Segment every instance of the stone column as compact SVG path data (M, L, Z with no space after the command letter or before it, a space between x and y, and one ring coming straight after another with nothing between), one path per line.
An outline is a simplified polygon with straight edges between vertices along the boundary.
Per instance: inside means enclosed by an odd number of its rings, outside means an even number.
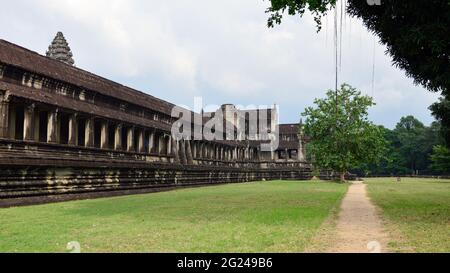
M9 136L9 102L5 97L5 95L0 93L0 138L8 138Z
M109 139L108 126L109 126L107 121L102 121L101 126L101 130L100 147L102 149L108 149L109 147Z
M196 158L198 158L198 153L197 155L198 150L197 145L198 143L194 141L192 143L192 147L193 151L192 152L194 160Z
M123 149L122 144L122 129L123 125L122 124L118 124L115 129L115 138L114 149L117 150L121 150Z
M289 160L289 153L288 149L285 149L285 161L288 162Z
M11 139L15 139L16 137L16 107L12 105L10 105L9 120L9 136Z
M24 107L24 117L23 134L24 140L29 141L33 141L34 139L34 116L35 104L31 104Z
M57 126L58 114L58 110L56 109L54 110L50 110L48 113L47 133L47 142L50 143L57 143Z
M68 144L73 146L77 146L78 144L78 131L77 114L71 114L69 117L69 126L68 124L69 129Z
M169 136L171 135L167 136L165 141L167 142L167 155L173 155L172 150L172 145L171 136Z
M155 133L156 132L152 131L149 134L149 140L148 140L149 142L148 153L150 153L150 154L154 152L155 140Z
M162 134L163 135L159 135L158 140L158 154L161 155L163 154L164 139L164 135Z
M37 143L38 142L40 141L39 136L40 138L40 113L38 109L36 110L35 108L34 115L34 139Z
M200 158L203 158L201 159L205 158L205 145L206 144L202 143L200 145Z
M191 142L188 140L185 141L186 150L186 154L187 164L192 165L193 163L193 157L192 153Z
M144 131L140 129L139 129L137 133L138 135L138 152L141 153L145 153L144 135Z
M178 151L177 141L172 137L170 137L171 141L172 154L174 157L174 159L175 163L179 163L180 161L180 157Z
M85 147L94 147L94 118L88 118L86 119L85 128Z
M298 157L298 161L302 161L301 162L305 161L306 158L304 150L303 142L301 141L299 141L299 149L297 153Z
M180 140L179 143L180 160L183 165L186 165L187 163L186 147L185 142L184 140Z
M134 142L134 128L132 127L127 129L127 151L129 152L133 152L135 151Z

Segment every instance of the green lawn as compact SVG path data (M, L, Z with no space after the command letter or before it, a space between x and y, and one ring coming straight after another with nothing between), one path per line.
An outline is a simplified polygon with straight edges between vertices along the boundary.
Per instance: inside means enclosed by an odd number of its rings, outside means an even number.
M277 182L239 184L181 190L162 193L72 202L19 208L0 209L0 252L66 252L67 242L79 241L82 252L302 252L316 233L333 208L338 207L347 189L347 185L321 182ZM446 202L448 210L448 197Z
M397 183L395 178L389 179L367 179L369 194L372 199L383 211L384 217L392 224L391 231L395 235L397 227L403 238L394 235L392 239L391 248L396 251L437 252L450 252L450 180L416 179L402 179L402 183Z

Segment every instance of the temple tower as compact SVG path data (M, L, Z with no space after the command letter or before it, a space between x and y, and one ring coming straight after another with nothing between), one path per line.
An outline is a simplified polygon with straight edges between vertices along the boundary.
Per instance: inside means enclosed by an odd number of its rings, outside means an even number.
M46 56L51 58L65 63L70 65L74 65L73 55L69 46L62 32L58 32L56 36L46 52Z

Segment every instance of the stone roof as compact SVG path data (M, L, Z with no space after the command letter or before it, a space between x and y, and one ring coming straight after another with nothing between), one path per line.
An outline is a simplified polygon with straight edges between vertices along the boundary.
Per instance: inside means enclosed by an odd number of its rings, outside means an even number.
M279 127L279 133L282 134L298 134L299 132L299 124L280 124Z
M171 129L171 125L130 114L129 113L99 106L93 104L85 101L78 101L74 100L70 97L62 96L49 96L44 92L36 92L33 88L13 84L5 82L0 82L0 90L8 91L12 96L31 100L37 102L56 106L77 112L94 115L98 117L130 123L146 127L155 128L164 131L170 132Z
M23 69L27 71L73 85L127 102L133 104L160 112L171 116L172 109L175 105L155 97L111 81L89 72L39 54L1 39L0 40L0 62Z

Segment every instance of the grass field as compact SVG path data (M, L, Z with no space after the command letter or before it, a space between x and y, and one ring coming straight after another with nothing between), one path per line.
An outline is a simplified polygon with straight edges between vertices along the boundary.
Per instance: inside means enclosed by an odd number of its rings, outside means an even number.
M79 241L82 252L302 252L332 210L338 207L347 189L347 185L321 182L284 182L280 181L229 185L173 191L162 193L72 202L19 208L0 209L0 252L67 252L66 247L68 242Z
M413 251L418 252L450 252L450 180L416 179L402 179L402 183L397 183L395 178L389 179L367 179L369 194L374 203L380 207L383 211L384 217L391 223L390 228L393 235L392 242L390 246L394 251L405 252ZM398 230L402 236L395 236Z

